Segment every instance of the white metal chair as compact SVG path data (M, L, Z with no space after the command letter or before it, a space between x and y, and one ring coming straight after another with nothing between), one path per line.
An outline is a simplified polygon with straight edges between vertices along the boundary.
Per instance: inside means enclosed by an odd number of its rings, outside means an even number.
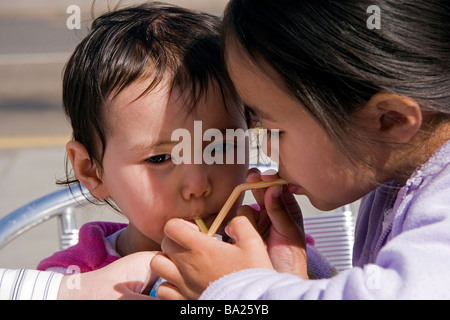
M342 207L331 213L323 213L312 216L304 217L304 224L305 232L311 235L315 241L315 246L339 272L347 269L352 268L352 256L354 240L354 221L351 206L347 205Z
M83 193L88 194L87 189L82 191L76 186L62 189L31 202L21 207L0 219L0 248L25 232L43 222L55 217L59 220L60 249L65 249L77 243L78 241L78 230L76 229L75 208L87 203L88 201ZM305 231L311 235L315 240L315 246L329 261L339 272L352 267L352 260L353 234L354 230L353 223L352 214L350 206L345 206L332 213L327 213L304 217Z
M75 208L89 202L82 191L77 187L68 187L47 195L29 203L19 208L0 219L0 249L14 239L30 229L50 219L55 217L59 219L60 248L65 249L77 243L78 241L78 231L76 227Z

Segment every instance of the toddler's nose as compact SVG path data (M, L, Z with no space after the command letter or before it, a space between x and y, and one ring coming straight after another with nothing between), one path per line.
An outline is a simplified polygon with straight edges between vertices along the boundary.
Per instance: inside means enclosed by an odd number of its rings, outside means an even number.
M187 168L187 172L184 178L182 192L183 196L185 200L189 200L193 198L198 198L210 196L212 188L206 168L202 165L192 165Z

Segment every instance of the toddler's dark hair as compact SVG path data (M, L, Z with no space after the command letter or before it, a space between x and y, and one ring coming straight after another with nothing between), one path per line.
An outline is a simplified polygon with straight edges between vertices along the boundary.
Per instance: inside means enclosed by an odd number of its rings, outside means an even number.
M194 111L195 106L214 81L219 85L225 104L237 101L237 97L222 64L220 52L220 39L221 21L219 17L157 2L125 8L104 14L95 20L89 33L76 48L65 68L63 80L63 101L65 112L69 118L73 129L73 139L83 144L90 156L91 162L95 161L101 166L107 140L107 128L104 118L104 110L108 102L135 81L144 79L150 83L144 94L153 89L164 79L170 79L171 90L176 87L187 93L191 99L187 103L188 112ZM67 172L67 179L58 184L80 183Z

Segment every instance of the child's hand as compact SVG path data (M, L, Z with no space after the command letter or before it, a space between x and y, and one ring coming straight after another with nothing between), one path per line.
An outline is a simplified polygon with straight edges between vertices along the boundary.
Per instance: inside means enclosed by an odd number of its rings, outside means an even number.
M307 267L306 244L301 210L294 196L286 187L277 186L266 189L258 189L252 190L254 196L260 208L259 212L247 206L242 208L238 211L238 215L246 215L263 237L266 242L268 252L275 270L279 272L295 274L307 280ZM273 175L262 174L256 169L250 170L246 182L269 181L275 180L279 176Z
M152 271L168 281L158 287L157 294L160 299L197 299L210 283L226 275L236 271L252 268L273 268L265 246L260 236L246 217L241 216L233 219L226 228L227 233L236 243L230 244L218 241L200 232L196 226L181 219L173 219L167 222L164 230L167 237L162 241L162 249L165 255L159 255L153 258L151 265Z

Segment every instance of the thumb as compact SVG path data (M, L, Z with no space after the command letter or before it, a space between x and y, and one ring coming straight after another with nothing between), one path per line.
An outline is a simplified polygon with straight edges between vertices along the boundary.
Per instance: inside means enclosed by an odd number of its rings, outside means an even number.
M155 282L158 277L151 269L150 266L151 261L158 252L146 252L139 252L128 255L120 259L105 267L104 270L109 270L108 273L114 275L116 282L119 278L121 283L125 284L131 291L136 293L149 292L150 286Z
M283 186L276 186L274 187L270 187L266 192L264 201L267 213L272 223L272 227L277 233L283 237L295 242L301 241L304 242L304 235L303 226L300 226L296 223L292 214L298 212L291 212L292 207L291 205L287 206L284 201L282 196L283 192Z
M268 253L267 248L261 237L248 218L244 216L237 216L228 224L225 230L230 237L235 240L235 245L238 250L236 254L240 253L243 257L240 261L240 265L241 269L256 268L261 268L274 269Z
M237 216L231 220L231 221L224 230L230 238L233 239L235 244L240 247L250 247L265 246L263 241L255 227L252 223L247 216Z

